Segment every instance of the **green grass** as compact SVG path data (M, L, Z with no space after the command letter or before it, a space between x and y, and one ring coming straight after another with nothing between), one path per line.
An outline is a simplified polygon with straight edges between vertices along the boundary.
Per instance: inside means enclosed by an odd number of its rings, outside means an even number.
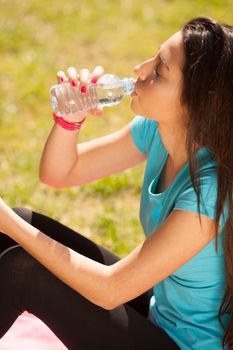
M109 248L117 254L123 256L133 249L144 237L138 218L140 188L143 176L143 165L114 176L77 188L65 190L54 190L38 182L38 165L43 147L52 124L49 96L49 87L55 83L56 70L64 70L69 66L93 68L97 64L104 65L105 71L115 73L121 76L131 75L133 66L155 53L162 42L179 29L188 20L197 16L210 16L224 22L233 23L232 1L187 1L113 0L90 1L44 0L0 0L1 11L0 16L0 47L1 53L0 76L1 95L0 108L0 124L1 128L0 147L1 179L1 195L10 206L25 206L52 216ZM119 129L134 116L129 109L129 97L119 105L106 110L102 118L91 117L82 130L80 136L82 142Z

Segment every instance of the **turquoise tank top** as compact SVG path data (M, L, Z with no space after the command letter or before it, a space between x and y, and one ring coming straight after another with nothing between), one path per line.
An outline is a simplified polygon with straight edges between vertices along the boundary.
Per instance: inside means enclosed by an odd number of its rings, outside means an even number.
M150 319L156 324L163 328L182 350L220 350L223 334L223 330L218 320L218 310L224 294L224 285L225 281L224 270L224 260L222 242L222 236L223 228L227 218L227 208L224 209L219 222L221 230L218 236L218 252L216 252L214 239L194 257L180 268L158 284L153 287L153 294L150 304ZM140 213L140 219L144 232L147 237L159 227L173 210L184 210L198 213L197 197L191 182L188 163L186 163L177 175L171 186L161 193L156 193L156 188L159 177L168 156L167 152L162 142L156 122L141 116L136 116L131 123L131 133L133 141L139 150L147 155L147 160L141 194ZM215 219L217 188L216 163L212 152L207 148L203 147L197 151L200 171L200 213L209 217ZM228 315L221 320L226 324L228 320Z

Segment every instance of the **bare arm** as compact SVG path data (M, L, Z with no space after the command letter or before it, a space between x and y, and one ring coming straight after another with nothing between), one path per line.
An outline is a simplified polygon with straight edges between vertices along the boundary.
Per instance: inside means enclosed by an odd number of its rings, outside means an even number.
M144 161L147 157L138 150L133 141L130 130L130 124L127 124L124 128L112 134L95 139L95 140L83 143L77 145L78 139L78 132L73 131L71 132L63 129L59 126L54 126L46 143L41 160L40 167L40 177L41 181L55 187L68 187L87 183L121 171L134 166Z
M215 230L215 221L201 214L202 222L201 226L197 214L186 211L173 211L159 229L127 256L115 264L108 266L103 265L90 259L55 241L37 230L19 217L0 199L0 230L10 236L39 261L49 270L59 278L90 301L106 309L111 309L134 298L150 288L171 274L188 261L202 249L214 238Z
M19 244L39 261L55 275L67 284L94 303L100 306L105 307L103 303L105 299L104 294L107 289L109 277L108 276L109 271L106 266L88 258L57 242L41 232L29 224L21 218L13 211L0 199L0 231L6 233L11 237L17 237ZM90 289L95 286L95 291ZM79 279L78 279L74 276L79 276Z
M41 181L55 187L68 187L87 183L121 171L131 167L145 160L146 156L137 149L133 142L130 131L130 123L120 130L112 134L95 139L95 140L78 144L78 137L79 133L76 131L68 131L63 129L57 125L54 126L47 140L42 156L40 164L40 177ZM62 76L62 82L73 82L79 80L81 84L85 84L94 77L99 78L103 72L103 68L97 65L91 76L87 69L81 70L79 75L74 67L69 67L67 71L68 77L61 70L57 74L58 84ZM71 116L65 116L64 118L71 122L75 121L79 121L89 114L86 113L81 115L75 114ZM91 114L101 113L101 110L90 111Z

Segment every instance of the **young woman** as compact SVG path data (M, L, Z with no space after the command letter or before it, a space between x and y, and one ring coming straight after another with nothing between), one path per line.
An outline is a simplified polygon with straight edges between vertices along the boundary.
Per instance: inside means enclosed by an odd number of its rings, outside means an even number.
M233 28L206 18L196 18L189 22L162 45L156 55L134 68L137 80L130 107L137 115L132 122L113 134L77 145L79 129L86 115L76 115L56 122L47 141L41 161L40 178L44 182L58 188L84 184L134 166L143 162L147 162L142 190L140 217L146 239L125 258L120 259L102 247L47 217L27 210L12 211L4 202L0 202L1 255L0 262L1 298L0 335L4 334L22 311L27 310L37 316L47 324L69 349L165 349L200 350L204 349L219 350L224 345L233 350L232 296L233 292L233 209L232 202L233 156ZM75 89L79 78L83 94L88 80L96 81L101 73L97 67L92 75L86 70L81 70L79 77L73 67L67 73L59 72L59 82L70 81Z

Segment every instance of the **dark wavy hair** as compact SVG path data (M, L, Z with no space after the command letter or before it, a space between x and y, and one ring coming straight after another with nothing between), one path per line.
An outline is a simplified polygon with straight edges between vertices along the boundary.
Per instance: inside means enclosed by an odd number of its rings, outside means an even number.
M224 203L228 205L229 214L223 231L223 241L226 277L226 286L225 293L218 315L220 323L224 314L229 314L230 320L224 332L222 346L228 345L229 350L233 350L233 27L218 22L209 18L198 17L186 23L182 29L185 60L183 71L183 87L181 100L186 109L188 118L186 147L189 156L190 174L200 204L200 194L198 181L196 160L194 154L196 145L210 148L214 154L216 160L217 170L218 190L216 204L216 251L218 247L217 242L218 223L224 208Z

